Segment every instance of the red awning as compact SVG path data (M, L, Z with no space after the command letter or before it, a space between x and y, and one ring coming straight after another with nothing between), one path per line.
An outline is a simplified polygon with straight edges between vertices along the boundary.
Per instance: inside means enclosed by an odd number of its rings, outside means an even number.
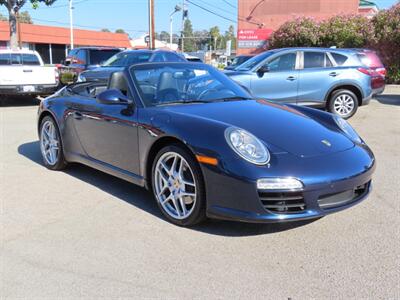
M31 43L58 44L70 44L70 33L69 28L39 25L29 24L21 24L21 38L22 42ZM114 33L79 29L74 29L74 44L81 46L102 46L126 48L130 48L130 42L127 34ZM8 22L0 22L0 41L9 41L9 27Z

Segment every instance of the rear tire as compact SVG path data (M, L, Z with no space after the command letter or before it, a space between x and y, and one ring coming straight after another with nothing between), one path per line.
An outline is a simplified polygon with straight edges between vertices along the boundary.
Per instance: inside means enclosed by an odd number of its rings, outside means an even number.
M328 105L328 110L332 113L336 114L344 119L347 119L353 116L356 112L358 108L358 99L356 95L352 91L344 89L339 89L341 90L334 91L331 96Z
M42 119L40 126L39 134L39 138L40 148L44 165L51 170L62 170L67 166L67 162L65 160L63 152L63 147L58 127L56 123L52 117L47 116Z
M154 159L152 169L152 189L158 205L163 214L170 222L180 226L192 226L201 222L206 219L206 202L203 176L200 167L198 163L189 152L178 145L170 145L161 149Z

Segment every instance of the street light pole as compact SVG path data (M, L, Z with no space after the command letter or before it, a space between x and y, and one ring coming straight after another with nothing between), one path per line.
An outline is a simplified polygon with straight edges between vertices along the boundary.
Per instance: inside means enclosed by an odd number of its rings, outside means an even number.
M73 49L74 49L74 40L73 23L73 0L69 0L69 8L70 26L70 48Z
M155 29L154 10L154 0L149 0L149 40L149 48L151 49L155 49Z
M181 10L181 7L177 5L176 5L174 10L170 15L170 47L172 50L173 35L172 37L173 33L173 15L177 12Z

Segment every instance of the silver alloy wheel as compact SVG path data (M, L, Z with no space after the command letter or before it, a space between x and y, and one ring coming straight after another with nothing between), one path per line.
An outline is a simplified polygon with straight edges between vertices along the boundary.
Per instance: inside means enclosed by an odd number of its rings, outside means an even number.
M58 136L56 130L57 130L55 126L52 121L48 120L43 124L41 129L40 140L41 153L46 162L50 165L54 165L57 163L60 149L60 144Z
M165 152L158 160L153 175L155 194L158 202L159 202L166 213L173 218L179 220L187 218L193 212L196 201L196 186L193 172L185 159L179 154L175 152Z
M337 114L341 116L346 116L350 114L351 114L354 109L355 105L355 101L354 98L349 95L345 94L344 94L337 96L334 101L334 109Z

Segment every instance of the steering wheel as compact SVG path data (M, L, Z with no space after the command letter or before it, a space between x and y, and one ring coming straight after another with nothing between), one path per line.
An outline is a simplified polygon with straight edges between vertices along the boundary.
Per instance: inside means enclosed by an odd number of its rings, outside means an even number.
M213 88L211 89L207 89L201 92L197 98L197 100L203 100L203 97L208 94L212 92L218 92L218 89Z
M235 93L230 90L230 89L222 87L221 89L215 88L207 89L202 92L201 92L197 98L197 100L205 100L207 99L204 97L213 92L218 94L219 98L227 97L231 96L235 96Z

